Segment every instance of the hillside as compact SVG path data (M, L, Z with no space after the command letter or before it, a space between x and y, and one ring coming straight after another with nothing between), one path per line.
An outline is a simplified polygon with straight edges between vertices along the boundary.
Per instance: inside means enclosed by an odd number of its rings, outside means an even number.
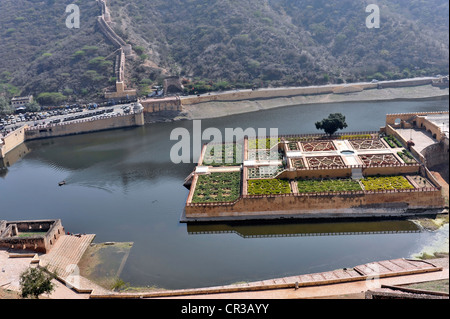
M142 1L108 0L116 30L136 46L145 47L149 59L173 74L217 81L281 85L305 85L347 81L366 80L374 77L391 79L448 72L448 1L443 0L421 1L396 0L392 1L380 1L381 29L367 29L364 21L369 14L365 12L366 2L359 0L326 1L322 0L268 0L264 1L246 0L237 1L231 0L191 1L171 0Z
M2 60L0 67L0 92L6 92L7 96L32 93L36 96L42 92L58 92L62 95L61 99L65 99L103 96L102 89L107 86L114 83L114 67L114 47L104 39L103 35L99 32L96 23L96 16L100 15L101 11L94 0L80 0L76 1L80 8L80 29L70 29L66 27L66 6L75 1L59 0L0 0L0 53Z
M127 60L127 73L128 85L139 89L141 94L148 92L150 85L160 82L165 75L177 75L187 78L186 86L200 91L236 87L292 85L296 86L378 79L392 79L448 73L449 61L449 3L445 0L380 0L381 25L380 29L369 29L365 26L367 1L359 0L326 1L322 0L151 0L108 0L114 31L134 47L137 58ZM75 31L65 28L65 6L73 1L35 0L1 0L0 5L0 52L3 58L0 68L0 90L15 93L59 92L76 98L101 96L102 90L114 83L113 60L114 48L104 38L96 26L95 17L101 13L94 0L77 0L82 15L81 28Z

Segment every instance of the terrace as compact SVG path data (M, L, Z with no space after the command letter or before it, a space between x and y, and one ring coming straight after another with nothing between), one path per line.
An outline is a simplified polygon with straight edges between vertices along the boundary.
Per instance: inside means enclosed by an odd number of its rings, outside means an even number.
M196 183L195 192L193 193L192 202L195 203L229 202L235 201L240 195L240 187L241 179L240 172L223 172L221 173L212 173L208 175L199 175Z
M188 217L190 207L196 207L204 212L222 207L227 211L246 211L256 209L260 211L285 210L293 209L297 211L310 207L329 207L326 209L337 209L346 205L362 205L359 201L355 204L344 200L342 196L361 196L370 202L374 200L379 204L402 201L411 197L418 202L421 195L403 196L404 192L429 194L423 196L434 196L430 202L439 202L440 185L431 175L421 170L418 161L397 140L372 133L362 134L349 134L330 139L321 137L308 136L280 137L277 142L272 139L244 140L242 152L243 163L239 163L240 155L232 154L242 150L233 144L215 148L223 151L213 154L211 146L205 146L199 162L206 166L200 166L193 172L194 178L186 205ZM221 166L216 164L225 159L224 154L229 158L233 158L232 162ZM267 202L263 198L280 198L285 203ZM302 201L300 206L294 205L304 197L314 205ZM390 194L395 198L386 200L382 199L383 194ZM322 196L327 196L326 200L316 199ZM253 202L249 200L257 200L263 202ZM213 163L206 167L208 161Z

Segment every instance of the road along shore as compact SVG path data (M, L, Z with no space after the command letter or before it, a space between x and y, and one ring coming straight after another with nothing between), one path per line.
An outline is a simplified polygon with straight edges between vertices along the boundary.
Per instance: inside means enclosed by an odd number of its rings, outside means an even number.
M215 118L250 112L289 106L331 103L344 103L374 101L389 101L431 99L446 99L449 95L449 89L436 87L426 83L426 85L398 87L384 88L379 89L372 88L345 93L341 93L299 94L299 90L294 88L282 90L272 89L266 89L265 94L258 95L263 97L252 97L248 90L238 91L231 93L218 94L206 96L205 95L198 98L186 98L182 99L183 109L184 114L176 119L184 119L193 120L200 119Z

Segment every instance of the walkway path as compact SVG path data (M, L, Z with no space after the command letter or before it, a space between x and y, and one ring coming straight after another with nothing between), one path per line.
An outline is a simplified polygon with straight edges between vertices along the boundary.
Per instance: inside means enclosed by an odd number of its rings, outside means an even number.
M63 235L56 241L55 245L48 254L46 254L41 257L40 266L46 266L51 272L56 271L59 277L64 280L74 271L83 254L93 240L96 235L80 235L80 237L73 235Z
M96 291L96 293L107 293L107 290L101 287L89 280L81 276L77 265L80 261L84 253L95 237L94 234L77 236L73 235L65 235L60 237L51 251L47 254L42 256L40 262L40 266L45 266L51 271L56 271L60 281L57 285L54 293L52 293L51 298L60 299L73 299L82 297L87 298L92 291Z
M280 278L248 283L204 288L161 291L137 294L125 293L121 293L99 294L95 293L91 294L91 298L164 298L169 297L192 298L209 296L207 298L221 298L236 294L237 298L247 295L251 298L258 298L262 291L266 298L271 298L270 295L276 290L283 291L310 287L314 287L334 285L341 285L345 283L352 283L357 286L361 286L361 282L366 283L372 279L379 280L392 277L434 273L440 273L436 277L440 279L444 278L448 278L448 269L443 272L443 267L428 261L404 259L389 260L360 265L352 268L345 268L327 272Z

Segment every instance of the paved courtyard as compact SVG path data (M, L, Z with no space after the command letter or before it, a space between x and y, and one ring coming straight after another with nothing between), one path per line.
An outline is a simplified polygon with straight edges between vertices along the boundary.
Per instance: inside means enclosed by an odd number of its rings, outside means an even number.
M400 128L395 130L407 141L411 139L412 139L415 144L415 146L414 146L418 152L420 152L428 146L437 143L437 141L432 137L431 133L421 129L402 129Z

